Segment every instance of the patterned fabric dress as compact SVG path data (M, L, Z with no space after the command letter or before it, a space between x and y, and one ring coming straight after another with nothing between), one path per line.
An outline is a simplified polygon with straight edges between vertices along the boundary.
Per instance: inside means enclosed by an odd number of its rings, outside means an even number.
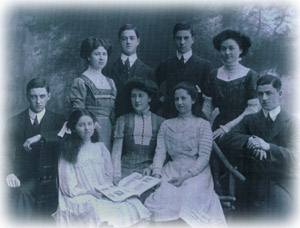
M220 202L217 195L214 191L214 186L209 164L210 155L212 144L212 134L209 123L201 118L191 117L185 119L179 117L167 120L162 123L158 136L157 142L157 146L153 163L154 174L162 174L162 183L158 189L146 199L145 205L153 214L154 221L165 221L182 219L190 225L196 227L205 224L225 224L225 220ZM191 173L192 177L184 181L181 186L177 187L167 182L172 178L181 176L187 173ZM163 167L167 154L171 156L171 161L167 162Z
M114 136L115 139L123 139L123 147L121 160L121 164L118 164L116 168L115 173L121 173L122 178L134 172L138 172L142 173L143 169L148 168L152 164L156 145L157 134L161 124L164 119L149 111L146 115L139 115L132 113L127 114L122 116L117 119L116 126Z
M111 142L112 124L114 113L114 108L115 100L117 93L115 85L112 79L106 77L106 79L110 85L110 89L98 89L90 78L82 74L81 77L74 79L70 94L70 98L71 104L73 109L80 108L84 108L92 112L96 116L101 128L100 136L100 140L104 143L109 150L111 149Z
M104 198L100 193L95 190L98 186L104 185L112 183L112 164L109 152L106 148L103 143L91 143L86 145L85 145L80 149L77 160L75 164L67 162L63 159L60 159L59 164L59 206L54 216L58 224L65 225L77 223L93 224L98 226L107 223L115 227L128 227L141 221L141 220L149 217L150 213L137 198L131 198L125 201L116 203Z

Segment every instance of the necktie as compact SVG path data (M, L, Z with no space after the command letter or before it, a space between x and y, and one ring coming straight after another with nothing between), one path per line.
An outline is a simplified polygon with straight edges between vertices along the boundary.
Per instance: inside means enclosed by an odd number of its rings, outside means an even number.
M185 64L183 55L182 55L179 61L180 61L181 65L184 65Z
M125 62L125 65L128 72L130 68L130 64L129 57L128 57Z
M273 123L273 119L272 121L269 111L266 118L266 120L268 125L271 125Z
M36 114L33 125L36 126L40 125L39 124L38 119Z

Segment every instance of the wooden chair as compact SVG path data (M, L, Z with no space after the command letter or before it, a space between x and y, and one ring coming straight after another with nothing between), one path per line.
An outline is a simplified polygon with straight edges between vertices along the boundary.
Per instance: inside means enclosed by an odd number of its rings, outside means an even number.
M230 213L236 209L235 205L236 199L236 194L235 196L236 188L236 182L237 180L243 182L247 181L246 180L245 176L238 171L236 167L232 166L232 165L228 160L217 144L213 141L213 152L216 156L219 159L226 169L225 177L224 175L223 178L228 178L228 191L226 191L224 195L219 195L220 200L225 214L229 215ZM222 177L221 176L213 177L215 178L219 178L219 182Z

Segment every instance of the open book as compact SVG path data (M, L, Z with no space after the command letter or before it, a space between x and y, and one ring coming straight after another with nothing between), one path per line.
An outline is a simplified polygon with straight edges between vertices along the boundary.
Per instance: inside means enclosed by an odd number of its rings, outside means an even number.
M160 183L160 179L150 176L145 176L139 173L135 172L124 178L119 182L118 186L112 185L114 184L109 185L105 185L99 186L96 190L98 191L114 202L119 202L123 201L128 198L134 196L139 196L146 191L150 189Z

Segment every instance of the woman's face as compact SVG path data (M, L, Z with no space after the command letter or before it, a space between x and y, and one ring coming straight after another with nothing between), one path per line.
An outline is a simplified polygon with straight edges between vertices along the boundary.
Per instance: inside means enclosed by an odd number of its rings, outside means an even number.
M184 89L180 89L182 88L176 90L174 95L175 101L175 106L179 114L183 115L188 114L190 114L192 111L192 107L195 102L191 97L189 93Z
M80 137L83 141L89 141L94 133L95 129L95 124L93 120L90 116L85 115L81 117L80 118L75 126L75 130L76 132Z
M138 113L143 112L149 109L149 103L151 102L151 98L149 96L145 91L138 89L135 88L131 90L131 103L134 110L134 111Z
M240 54L243 53L238 44L235 40L231 39L226 39L228 40L223 41L220 48L220 52L221 58L224 64L230 64L238 62L240 58Z
M106 49L104 47L100 46L97 49L93 50L89 58L88 57L89 63L89 65L93 68L98 70L99 69L103 69L107 63L108 58L108 54Z

